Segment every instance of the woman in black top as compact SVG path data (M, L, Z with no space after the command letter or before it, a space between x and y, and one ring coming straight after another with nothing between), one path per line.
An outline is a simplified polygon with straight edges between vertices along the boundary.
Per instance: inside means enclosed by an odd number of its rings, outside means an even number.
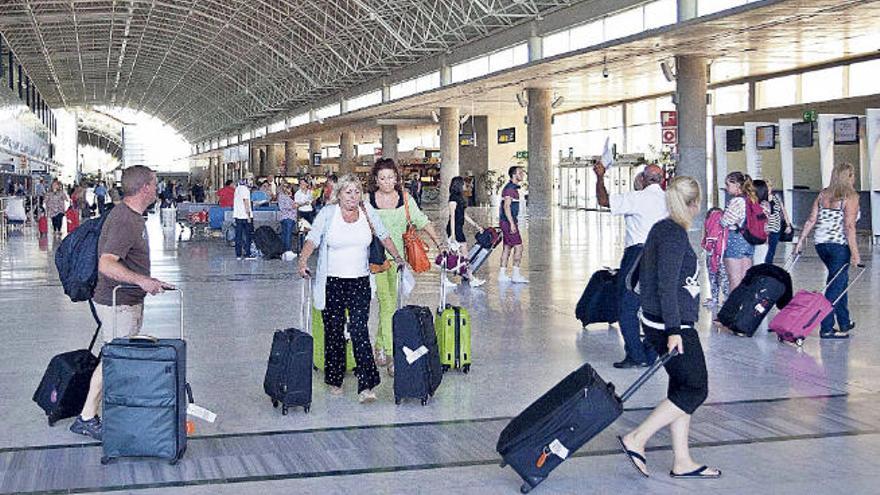
M722 475L720 470L696 463L690 456L688 445L689 429L692 414L706 399L708 392L707 370L699 337L694 325L698 318L700 292L697 259L688 239L687 230L700 210L700 186L693 178L682 176L670 181L666 194L669 217L655 224L651 230L645 244L640 267L639 283L642 309L641 321L646 340L660 354L676 350L680 354L672 358L665 366L669 379L667 398L656 407L647 419L636 428L618 440L623 450L639 473L647 478L648 474L644 448L650 438L663 427L670 426L674 459L670 476L676 478L717 478Z
M463 194L465 181L463 177L457 176L451 180L449 191L449 218L446 229L446 233L449 238L448 244L452 250L457 248L461 262L468 262L468 250L466 238L464 232L464 222L469 223L479 230L483 230L481 226L466 214L467 201ZM478 287L484 284L486 280L478 278L471 273L469 266L461 278L469 280L470 287ZM457 284L446 278L443 282L448 286L453 287Z

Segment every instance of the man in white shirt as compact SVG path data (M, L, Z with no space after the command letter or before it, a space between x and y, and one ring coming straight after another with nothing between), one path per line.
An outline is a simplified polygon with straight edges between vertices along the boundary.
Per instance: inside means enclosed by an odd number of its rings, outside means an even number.
M640 323L638 317L640 303L638 295L626 287L626 280L631 271L637 268L644 243L653 225L668 216L664 189L660 185L663 179L663 170L655 165L648 165L641 174L641 183L644 187L631 192L609 195L604 184L605 166L600 163L593 167L597 177L596 193L599 206L610 207L612 215L623 215L625 223L625 249L618 274L617 285L619 297L619 323L625 346L625 357L622 361L613 363L615 368L634 368L650 366L657 358L656 352L640 339Z
M235 224L235 253L238 260L245 259L252 260L256 259L251 252L251 242L253 223L253 215L249 182L253 178L253 174L248 174L245 178L241 179L234 192L233 211L233 216Z

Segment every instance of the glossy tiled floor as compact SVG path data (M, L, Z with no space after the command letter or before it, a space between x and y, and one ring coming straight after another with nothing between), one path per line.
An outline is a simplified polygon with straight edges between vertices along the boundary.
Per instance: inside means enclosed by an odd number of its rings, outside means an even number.
M63 294L51 261L53 245L26 232L0 245L0 340L0 492L140 490L168 493L322 492L332 493L516 493L520 483L512 470L498 470L494 444L507 419L584 361L592 363L603 377L624 388L639 373L610 367L622 355L619 333L602 325L583 332L572 311L590 273L604 265L616 265L622 246L621 225L605 214L558 211L552 222L530 223L525 264L531 285L500 287L494 280L499 255L491 257L487 270L490 282L478 289L459 288L451 298L472 310L475 364L470 375L447 374L436 398L426 408L414 403L394 406L390 379L384 374L377 404L362 406L356 402L354 380L347 380L345 397L329 397L318 375L311 414L279 415L261 391L271 333L276 328L298 325L300 283L290 262L239 262L221 242L166 243L156 217L149 221L154 274L184 289L190 377L198 403L218 413L216 424L200 422L184 461L173 469L160 462L132 460L101 467L99 447L67 431L69 419L50 429L30 398L51 355L87 345L93 325L87 305L70 303ZM554 474L536 493L673 493L697 490L726 493L876 492L875 458L880 452L880 340L874 330L880 311L875 303L880 275L872 270L854 288L850 304L858 324L853 340L833 343L810 339L802 351L761 333L748 340L712 330L708 312L700 320L710 373L710 404L696 413L693 440L697 458L721 466L726 476L717 482L675 482L664 475L670 464L667 436L657 435L648 458L655 476L643 481L615 451L613 435L640 420L665 393L665 378L662 372L629 402L626 415ZM177 331L175 297L163 296L149 299L146 328L155 335L170 335ZM811 250L793 270L796 287L820 287L823 268ZM436 305L437 273L419 277L412 303Z

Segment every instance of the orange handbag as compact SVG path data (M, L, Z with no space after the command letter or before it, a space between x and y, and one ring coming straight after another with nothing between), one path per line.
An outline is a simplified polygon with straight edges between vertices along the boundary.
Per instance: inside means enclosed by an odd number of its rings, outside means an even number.
M421 273L430 270L431 266L428 256L428 247L424 240L419 236L415 227L411 222L409 211L409 197L404 193L404 201L407 223L407 228L403 235L405 255L407 262L415 273Z

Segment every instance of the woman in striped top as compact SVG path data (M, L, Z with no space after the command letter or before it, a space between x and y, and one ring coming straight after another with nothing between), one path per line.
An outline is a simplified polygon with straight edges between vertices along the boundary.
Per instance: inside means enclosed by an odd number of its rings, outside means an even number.
M783 228L783 218L785 222L785 233L791 233L793 227L783 203L781 199L774 193L771 182L767 180L768 191L769 195L769 210L767 231L768 233L768 250L763 263L773 263L776 251Z
M824 295L830 301L840 298L834 308L834 312L826 317L821 324L820 337L825 338L842 339L850 337L848 333L855 325L850 319L847 297L844 293L848 283L848 269L850 265L861 265L861 260L856 239L856 223L859 217L859 196L854 187L855 179L855 169L851 163L841 163L834 166L829 187L822 190L813 205L810 217L805 224L803 231L796 248L797 252L802 252L805 240L815 227L815 245L817 253L828 270L826 281L830 283ZM835 316L838 324L838 330L833 328Z

